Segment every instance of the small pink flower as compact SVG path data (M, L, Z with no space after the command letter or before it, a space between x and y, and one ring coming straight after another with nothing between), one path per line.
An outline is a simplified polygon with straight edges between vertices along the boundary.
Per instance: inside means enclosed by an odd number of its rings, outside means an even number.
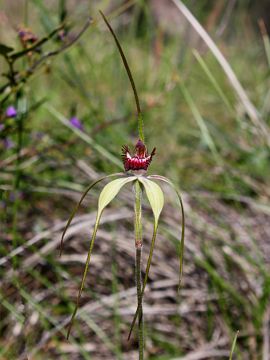
M147 153L147 149L143 142L139 139L135 147L135 154L132 156L130 153L128 146L124 145L122 148L122 157L125 170L126 171L132 170L139 171L137 170L142 170L146 171L152 160L152 158L155 154L156 148L153 149L150 155Z

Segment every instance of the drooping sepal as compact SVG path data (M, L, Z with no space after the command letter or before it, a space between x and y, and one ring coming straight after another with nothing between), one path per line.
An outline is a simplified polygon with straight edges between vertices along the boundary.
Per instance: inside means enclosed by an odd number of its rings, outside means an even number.
M185 215L183 201L181 196L180 193L175 185L167 178L163 176L157 175L151 175L147 178L152 179L159 180L164 182L171 186L171 187L175 192L177 196L180 209L181 213L181 235L180 244L179 265L179 286L178 290L180 290L183 273L183 263L184 249L185 229Z
M97 232L101 217L102 213L105 208L115 197L119 192L123 186L129 182L136 180L138 178L135 176L125 176L124 178L120 178L116 179L105 185L99 197L97 214L96 216L96 220L93 232L90 243L86 261L84 271L81 282L79 290L77 297L75 308L72 315L69 325L67 335L68 340L72 327L79 305L82 292L83 291L86 278L89 267L92 252ZM74 213L68 223L68 227L75 213ZM84 198L86 195L86 191L83 196Z

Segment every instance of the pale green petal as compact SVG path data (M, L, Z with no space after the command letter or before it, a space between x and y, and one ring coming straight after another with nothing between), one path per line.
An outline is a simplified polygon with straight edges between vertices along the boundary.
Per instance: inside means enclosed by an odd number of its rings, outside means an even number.
M159 185L158 185L154 182L146 178L142 177L138 177L138 179L143 185L145 189L147 197L151 206L154 215L155 223L155 227L157 227L159 219L159 217L164 205L164 195Z
M113 200L123 186L129 182L136 180L138 178L135 176L129 176L131 177L120 178L112 181L105 186L102 191L99 198L98 205L98 212L97 217L99 217L102 212L107 205Z
M123 173L114 173L116 174L111 174L103 177L97 180L88 186L87 188L82 195L80 200L75 207L72 212L70 216L62 234L60 248L60 256L61 256L63 249L64 239L66 232L68 229L81 204L86 196L93 187L101 181L107 178L112 177L118 176L122 176L125 174Z

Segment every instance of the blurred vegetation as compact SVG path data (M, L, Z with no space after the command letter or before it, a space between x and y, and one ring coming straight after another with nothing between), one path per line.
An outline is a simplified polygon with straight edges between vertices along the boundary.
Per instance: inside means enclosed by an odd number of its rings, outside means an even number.
M177 9L161 13L169 27L164 27L157 13L157 1L110 1L91 2L27 0L19 3L3 1L0 13L0 42L14 51L1 47L0 120L0 262L1 288L0 359L136 359L136 336L129 344L126 340L130 321L135 310L135 294L133 276L132 202L128 190L113 209L108 210L93 259L84 300L86 308L76 325L76 332L70 343L65 342L65 327L73 308L94 217L97 193L93 192L71 230L63 259L59 261L57 249L65 222L84 188L100 175L122 170L120 151L123 144L135 144L137 127L133 94L116 48L98 14L98 7L108 14L119 37L134 75L144 114L146 142L149 148L157 147L157 154L151 166L151 173L163 174L173 179L184 193L187 216L187 245L182 295L177 299L178 264L176 253L179 246L176 235L178 221L172 204L165 209L163 221L172 228L169 232L161 225L159 242L150 276L150 288L145 297L147 334L146 349L149 359L175 359L193 352L204 352L207 359L229 358L229 349L236 330L240 330L235 357L239 359L268 359L269 352L270 294L269 258L270 174L269 128L270 124L270 55L268 1L255 2L249 1L185 1L186 5L205 27L228 61L258 114L258 124L253 122L217 60L184 19ZM70 47L45 58L28 77L12 84L5 58L31 45L23 43L17 34L21 28L29 29L34 36L43 39L56 30L49 40L33 51L16 60L13 76L21 75L43 56L70 43ZM90 16L94 20L79 39L75 39ZM146 206L145 227L150 236L149 213ZM11 106L17 110L16 117L9 117L6 110ZM69 120L75 117L79 120L80 129ZM146 253L151 240L146 236ZM166 1L168 9L175 5Z

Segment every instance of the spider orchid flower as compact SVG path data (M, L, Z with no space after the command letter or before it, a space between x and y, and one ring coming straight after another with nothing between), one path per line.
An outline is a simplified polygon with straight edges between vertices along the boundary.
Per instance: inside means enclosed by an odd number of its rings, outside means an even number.
M126 145L122 147L122 158L125 172L105 176L92 183L85 191L80 200L71 214L63 232L60 247L60 256L63 248L64 237L76 213L84 199L90 190L104 179L115 178L103 187L99 197L97 209L96 220L89 246L88 253L75 307L68 327L67 338L68 338L78 309L82 292L84 287L93 248L102 214L104 210L118 194L123 187L133 185L135 197L134 204L135 222L134 220L136 259L135 266L137 290L137 309L133 319L128 337L129 339L138 317L139 356L139 360L143 360L144 356L143 309L142 305L144 292L146 286L151 264L157 233L160 215L164 205L164 194L157 182L159 181L171 186L176 193L180 209L181 219L180 254L179 269L180 273L179 280L179 289L183 271L184 238L185 226L184 208L181 197L177 189L170 180L165 177L158 175L147 175L147 171L155 153L155 147L149 155L144 143L143 120L138 96L133 78L128 63L121 46L114 32L104 14L100 12L115 41L128 75L134 95L137 109L139 139L135 146L134 152L131 152ZM142 198L145 193L153 213L153 230L151 243L143 281L141 277L141 255L143 243L142 226Z
M129 148L126 144L122 148L122 157L125 170L126 171L134 171L138 174L144 174L147 170L152 160L152 158L155 154L156 148L153 149L150 155L148 155L146 147L143 142L139 139L135 147L135 155L131 156Z
M69 337L70 331L79 306L81 296L84 286L89 266L94 243L102 214L104 210L111 202L125 185L132 184L135 192L135 202L134 206L135 212L135 243L136 251L140 251L143 244L141 217L141 202L143 191L144 190L152 210L154 218L154 224L151 245L145 272L145 276L138 301L138 307L132 322L130 332L128 338L130 337L142 304L142 300L147 281L152 259L160 216L162 210L164 205L164 193L156 181L160 181L169 184L176 192L179 202L182 218L182 227L180 245L180 273L179 286L181 281L183 268L184 232L185 225L184 222L184 211L182 199L179 193L169 179L159 175L147 175L147 170L155 153L155 147L149 155L143 142L139 139L135 147L135 154L132 156L127 146L123 146L122 151L122 155L125 173L117 173L105 176L99 179L93 183L86 189L77 205L73 211L67 223L61 238L60 255L62 254L64 237L75 215L84 199L90 190L101 181L113 177L117 178L105 185L99 196L96 220L89 248L88 254L75 308L69 326L67 338Z

